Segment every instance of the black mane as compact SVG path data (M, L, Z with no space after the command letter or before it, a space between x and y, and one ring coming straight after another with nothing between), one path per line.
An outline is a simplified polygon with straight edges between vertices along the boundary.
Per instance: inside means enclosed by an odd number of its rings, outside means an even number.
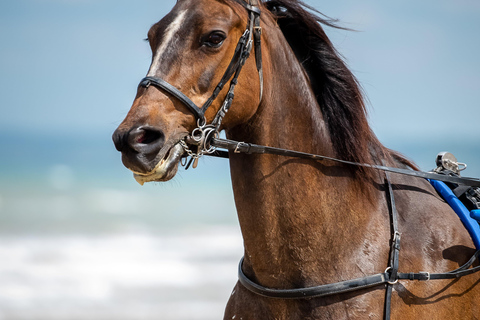
M355 77L348 68L322 28L321 24L336 28L345 29L337 25L337 21L333 20L300 1L294 0L270 0L263 4L276 18L279 26L295 54L305 69L310 79L312 87L327 125L332 142L338 157L351 161L367 163L373 163L376 156L383 157L387 153L370 128L367 119L367 114L361 89Z

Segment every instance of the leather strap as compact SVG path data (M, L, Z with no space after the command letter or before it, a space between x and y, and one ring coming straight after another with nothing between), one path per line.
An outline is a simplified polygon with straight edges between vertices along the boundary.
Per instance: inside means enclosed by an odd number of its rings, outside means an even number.
M239 264L238 277L240 282L245 288L254 293L268 298L289 299L304 299L322 297L359 290L394 282L398 280L417 280L421 281L455 279L480 271L480 266L470 268L477 259L480 254L480 249L472 257L467 264L453 271L445 273L439 273L431 274L427 272L411 273L398 273L396 278L391 278L390 273L380 273L365 277L329 284L311 287L294 289L275 289L262 286L249 279L244 273L242 269L243 261L243 257Z
M202 110L205 112L210 106L216 98L230 78L236 73L239 68L243 58L242 56L245 51L247 43L249 36L249 32L250 31L246 30L240 39L236 47L234 54L230 63L220 81L214 90L212 94L202 107Z
M257 154L271 154L315 160L328 160L349 165L367 167L389 172L421 178L430 179L459 184L480 187L480 179L465 177L459 177L443 175L430 172L416 171L405 169L376 165L366 164L343 160L325 156L278 148L259 145L231 140L227 139L213 138L211 142L212 146L229 150L236 153Z
M323 297L337 294L359 290L372 287L386 283L389 279L389 274L385 273L381 273L361 278L323 285L313 287L293 289L274 289L265 287L258 284L249 279L244 273L242 269L243 261L243 257L239 264L238 277L241 284L247 289L252 292L265 297L284 299L303 299Z
M140 82L139 86L146 88L148 88L151 84L167 92L182 102L185 106L189 108L192 113L194 114L197 119L203 119L205 110L198 108L196 104L191 101L188 97L175 87L164 80L160 78L152 77L145 77Z
M253 25L254 23L253 30L254 48L255 52L255 56L257 71L259 75L260 87L260 102L263 97L263 89L264 85L263 74L263 64L262 60L261 39L262 29L260 26L260 10L258 7L258 0L251 0L252 7L259 11L251 10Z
M391 246L390 251L389 266L387 269L390 274L390 279L397 279L397 277L399 266L399 261L400 245L401 235L398 228L398 212L396 207L394 195L389 173L385 171L385 175L387 194L387 201L389 204L389 208L391 223ZM389 320L391 312L391 300L392 296L393 286L396 282L396 280L392 282L387 282L385 297L384 319Z
M153 77L146 77L141 80L139 86L147 88L152 85L169 93L179 100L194 114L196 118L202 125L206 125L205 112L211 105L225 86L229 79L233 78L230 82L230 88L221 108L218 112L212 125L219 128L222 120L229 108L232 102L234 89L239 75L242 68L250 54L251 49L252 37L254 38L255 48L256 65L260 79L260 101L263 94L263 76L261 50L261 39L260 16L261 12L257 0L252 0L252 5L245 3L244 1L238 0L237 2L243 5L249 12L249 22L246 30L238 42L233 56L220 81L210 96L201 108L200 108L189 98L178 89L161 78Z

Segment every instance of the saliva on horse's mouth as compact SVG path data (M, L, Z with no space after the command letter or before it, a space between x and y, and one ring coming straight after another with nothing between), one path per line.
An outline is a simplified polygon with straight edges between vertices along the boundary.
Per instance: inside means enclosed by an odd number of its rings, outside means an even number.
M157 164L153 170L147 173L143 173L133 172L135 180L141 185L143 186L145 182L162 181L168 181L174 177L178 169L178 165L180 160L184 153L184 147L178 142L169 149L165 155Z

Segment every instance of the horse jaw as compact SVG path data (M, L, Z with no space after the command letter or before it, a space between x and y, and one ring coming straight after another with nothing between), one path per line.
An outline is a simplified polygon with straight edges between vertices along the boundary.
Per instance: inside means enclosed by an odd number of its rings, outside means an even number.
M160 160L157 164L153 170L147 173L139 173L133 171L135 180L142 186L147 182L159 181L158 182L171 180L176 174L178 170L178 165L181 158L184 152L184 150L181 144L177 143L166 153L165 157Z

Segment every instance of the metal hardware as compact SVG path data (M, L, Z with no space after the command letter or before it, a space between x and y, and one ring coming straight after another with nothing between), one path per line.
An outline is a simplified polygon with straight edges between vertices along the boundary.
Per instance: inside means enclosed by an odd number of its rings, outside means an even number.
M242 142L238 142L238 143L234 151L234 153L240 153L242 152L238 149L243 145L247 145L246 143Z
M397 283L398 283L399 280L397 278L394 282L390 281L387 281L388 284L393 285ZM392 271L392 267L388 267L385 271L384 273L388 273L391 269Z
M216 147L210 144L212 138L218 137L218 131L214 126L210 125L201 125L200 118L198 121L199 126L193 130L191 134L184 139L179 142L182 147L187 154L192 159L188 162L182 163L185 167L185 171L189 168L193 161L192 167L196 168L198 164L198 159L202 156L206 154L211 154L216 151ZM189 145L196 147L196 151L192 150Z
M396 241L399 237L400 239L401 233L397 231L396 231L395 231L393 239L393 241Z
M431 279L430 274L430 272L426 272L422 271L418 273L422 274L426 274L427 277L428 278L423 281L429 281Z
M449 152L441 152L437 155L436 162L437 168L433 171L437 172L446 171L450 171L457 175L459 175L461 171L465 170L468 166L464 163L459 162L453 154Z

